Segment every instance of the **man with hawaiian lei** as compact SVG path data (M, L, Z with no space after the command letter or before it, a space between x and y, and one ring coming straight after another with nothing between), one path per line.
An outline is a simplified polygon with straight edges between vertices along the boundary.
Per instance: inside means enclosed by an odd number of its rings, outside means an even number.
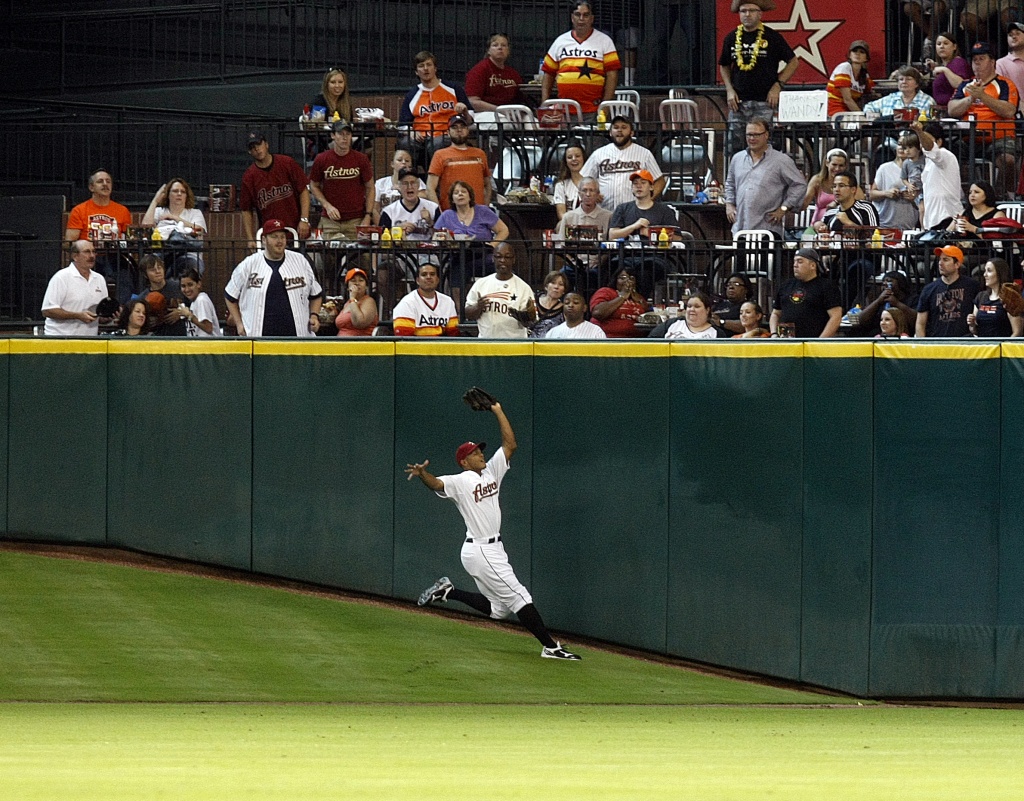
M762 24L762 12L776 9L775 0L732 0L731 13L739 13L740 25L725 37L719 62L720 74L726 89L729 109L729 128L728 149L730 154L743 149L746 124L754 117L761 117L771 122L778 107L781 90L798 68L798 58L780 33ZM778 65L786 63L780 73Z

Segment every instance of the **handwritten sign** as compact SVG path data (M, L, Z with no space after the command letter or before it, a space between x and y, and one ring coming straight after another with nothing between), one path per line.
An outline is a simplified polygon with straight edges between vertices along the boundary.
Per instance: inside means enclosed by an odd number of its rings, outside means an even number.
M780 93L778 115L778 122L782 123L791 122L814 122L825 121L829 118L827 114L828 96L826 90L811 90L809 91L784 91Z

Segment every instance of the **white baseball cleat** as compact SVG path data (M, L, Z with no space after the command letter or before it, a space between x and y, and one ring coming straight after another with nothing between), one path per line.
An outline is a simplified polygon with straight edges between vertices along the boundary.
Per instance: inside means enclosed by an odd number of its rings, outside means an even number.
M454 587L453 584L448 577L442 577L421 593L417 602L419 606L423 606L433 602L446 602L448 595Z
M568 660L581 661L581 657L564 649L557 641L555 647L542 647L542 657L546 658Z

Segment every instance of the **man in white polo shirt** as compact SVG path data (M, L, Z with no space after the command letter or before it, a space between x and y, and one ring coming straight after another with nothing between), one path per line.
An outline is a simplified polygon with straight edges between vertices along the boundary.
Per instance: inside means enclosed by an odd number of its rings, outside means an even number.
M98 336L99 318L97 312L100 301L109 296L106 281L95 269L96 255L92 242L88 238L71 242L72 264L56 272L49 282L42 304L42 313L45 319L43 334L57 336Z

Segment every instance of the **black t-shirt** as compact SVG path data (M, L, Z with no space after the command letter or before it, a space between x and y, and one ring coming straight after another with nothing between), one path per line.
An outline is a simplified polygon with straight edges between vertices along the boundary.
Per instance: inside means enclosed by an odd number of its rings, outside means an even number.
M774 308L781 311L781 322L795 323L795 333L797 338L815 338L820 336L830 319L828 310L842 305L839 290L831 280L819 276L807 282L803 282L796 278L790 279L778 291L775 298Z
M659 201L655 201L653 206L648 209L640 209L634 201L628 201L617 206L614 211L610 221L609 228L624 228L633 224L642 218L646 218L652 226L678 226L678 220L672 207Z
M986 288L977 294L974 300L974 305L978 310L976 316L978 337L1011 337L1012 331L1009 316L1003 306L1002 300L997 297L994 301L990 297L990 290Z
M167 300L165 307L168 311L180 304L184 304L184 297L180 289L180 285L177 279L167 279L165 286L158 290L147 290L143 296L151 291L156 291L163 295ZM169 325L158 322L152 333L156 336L187 336L186 322L182 320L177 320ZM170 302L177 300L177 304Z
M732 67L731 74L731 82L741 102L751 100L765 102L772 86L778 78L780 62L789 63L796 55L782 35L765 25L764 36L768 47L760 53L752 69L748 71L741 70L735 60L734 53L736 28L729 32L724 39L719 65ZM744 62L749 64L753 56L753 50L757 37L757 31L751 32L743 31L741 38Z
M266 291L264 317L262 331L262 335L272 337L297 336L296 325L282 277L279 272L284 259L272 261L268 258L266 261L272 272Z
M918 305L918 313L927 312L926 337L963 337L970 336L966 318L973 310L974 301L979 291L978 283L972 278L961 276L953 283L947 285L941 278L929 284L922 290Z

